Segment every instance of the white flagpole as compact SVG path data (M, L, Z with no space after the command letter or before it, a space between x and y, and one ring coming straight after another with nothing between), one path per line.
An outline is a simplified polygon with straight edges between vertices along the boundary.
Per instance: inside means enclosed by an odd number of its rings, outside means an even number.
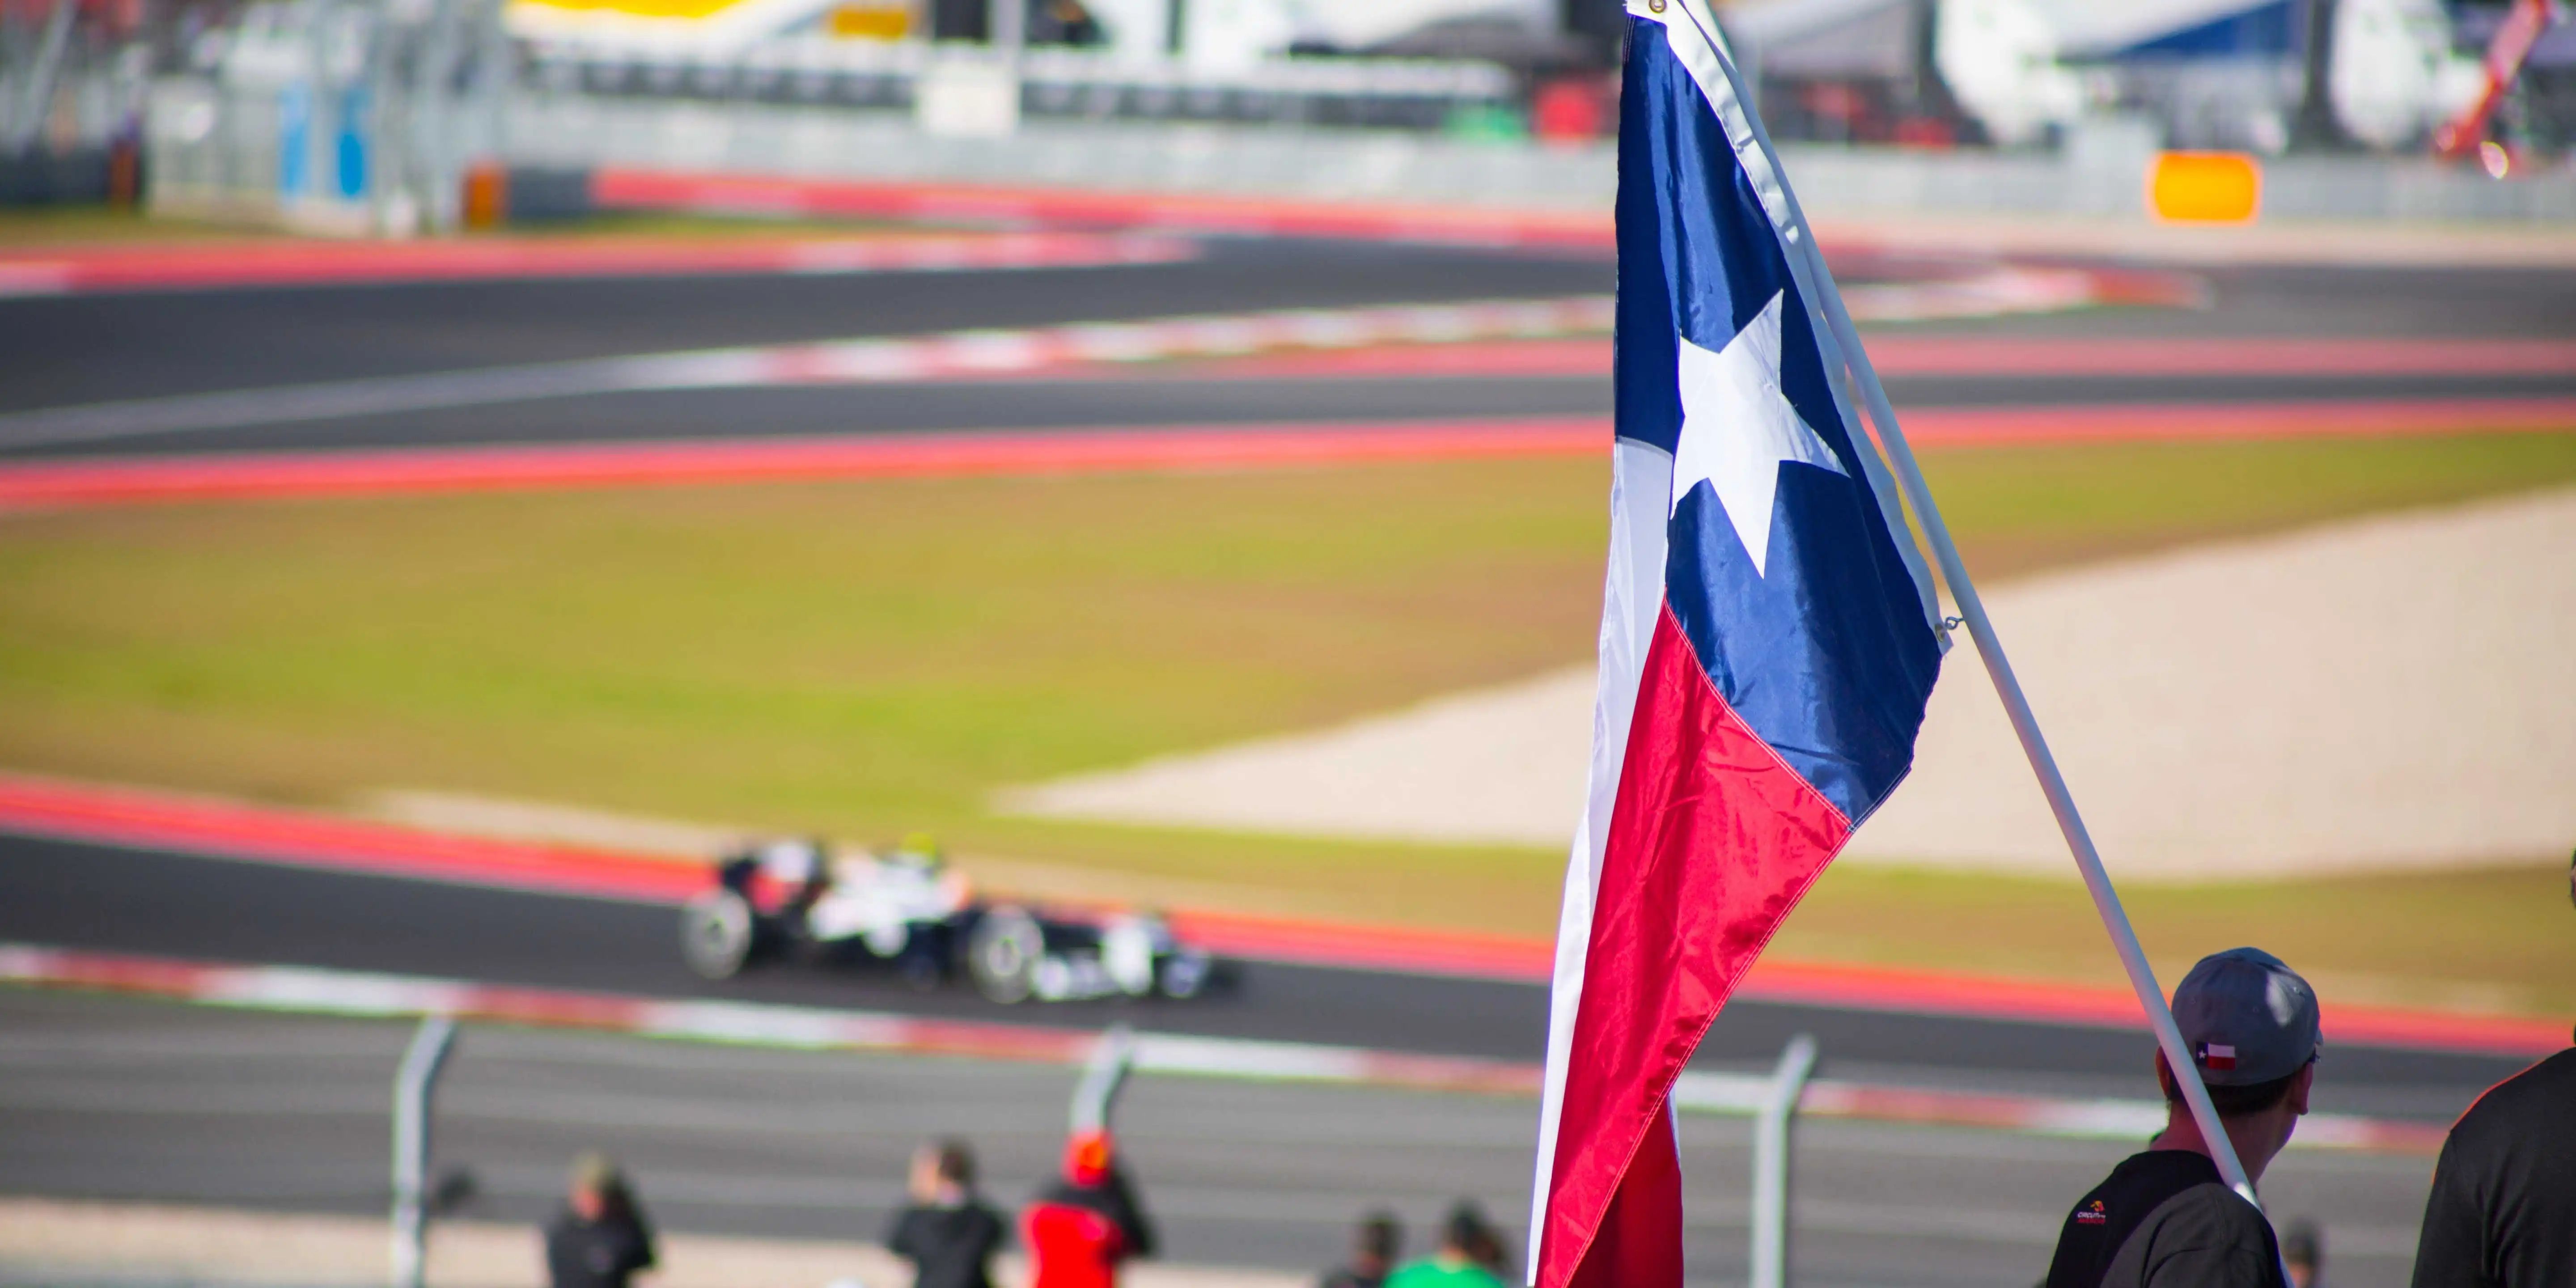
M1911 504L2068 845L2222 1180L2250 1202L2260 1205L2111 882L1901 429L1760 119L1752 108L1730 54L1719 59L1756 143L1769 164L1799 235L1786 252L1803 258L1820 306Z
M1809 244L1829 319L1909 500L1921 522L1957 604L2117 952L2222 1179L2250 1202L2260 1203L2211 1100L2143 950L1943 520L1839 296L1809 238Z

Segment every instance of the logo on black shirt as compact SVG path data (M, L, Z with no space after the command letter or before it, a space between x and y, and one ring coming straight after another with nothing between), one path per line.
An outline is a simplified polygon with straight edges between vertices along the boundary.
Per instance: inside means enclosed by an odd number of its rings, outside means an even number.
M2103 1203L2097 1199L2076 1211L2074 1216L2077 1224L2092 1225L2106 1224L2108 1219Z

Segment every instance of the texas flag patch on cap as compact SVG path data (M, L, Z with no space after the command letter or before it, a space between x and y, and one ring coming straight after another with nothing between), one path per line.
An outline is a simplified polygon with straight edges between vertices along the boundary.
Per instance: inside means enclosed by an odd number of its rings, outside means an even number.
M2233 1071L2236 1066L2236 1051L2233 1046L2205 1042L2199 1045L2196 1055L2198 1062L2211 1071Z

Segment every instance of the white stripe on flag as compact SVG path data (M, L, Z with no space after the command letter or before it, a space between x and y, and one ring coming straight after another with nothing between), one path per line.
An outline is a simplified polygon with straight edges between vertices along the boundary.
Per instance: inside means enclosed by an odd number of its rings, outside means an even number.
M1611 500L1611 532L1599 642L1599 671L1586 807L1571 847L1557 939L1527 1260L1529 1283L1536 1282L1572 1036L1582 992L1597 885L1647 649L1664 600L1667 518L1674 461L1662 448L1620 438L1614 446Z

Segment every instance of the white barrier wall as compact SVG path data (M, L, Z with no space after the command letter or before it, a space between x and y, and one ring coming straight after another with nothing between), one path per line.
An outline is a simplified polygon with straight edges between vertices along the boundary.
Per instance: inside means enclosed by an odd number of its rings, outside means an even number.
M1615 196L1615 145L1488 144L1416 132L1145 122L1024 120L1017 136L964 143L922 137L904 114L758 103L686 101L539 92L514 103L509 136L513 162L898 180L1062 186L1535 209L1608 209ZM1902 213L2144 216L2145 171L2154 150L2151 133L2116 119L2079 130L2058 152L1898 150L1789 145L1782 149L1806 205L1821 217ZM2290 156L2265 161L2265 215L2290 218L2576 222L2576 169L2498 182L2478 170L2413 158Z
M500 109L499 159L511 164L878 180L1086 188L1516 209L1608 211L1615 197L1615 146L1607 141L1576 145L1478 142L1413 131L1203 123L1026 119L1014 136L965 140L925 136L909 111L521 89ZM2149 132L2114 119L2079 129L2059 151L1946 152L1791 145L1782 149L1808 207L1822 218L1902 214L2144 217L2145 170L2154 148ZM2412 158L2294 154L2263 163L2266 218L2576 223L2576 167L2494 181L2477 169ZM156 87L147 135L153 199L276 204L280 188L275 96L246 95L197 80L168 80Z

